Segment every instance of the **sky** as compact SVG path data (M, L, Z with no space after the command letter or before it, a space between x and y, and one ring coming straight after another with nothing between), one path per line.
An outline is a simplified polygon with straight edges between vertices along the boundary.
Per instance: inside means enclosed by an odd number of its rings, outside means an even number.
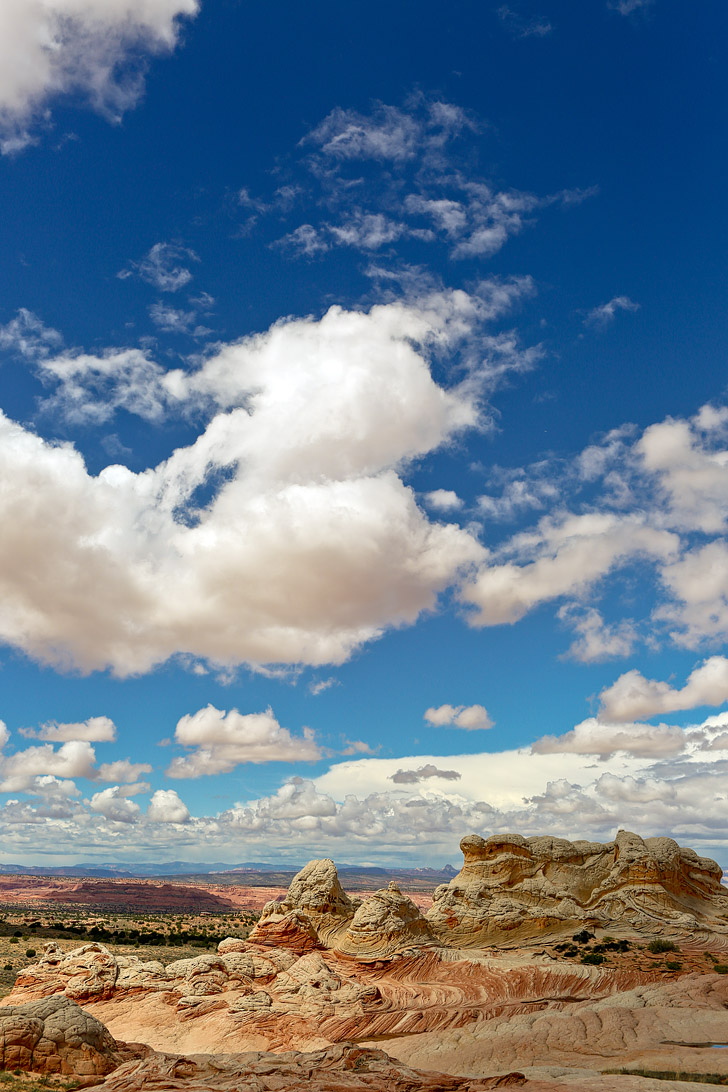
M726 396L726 7L720 0L484 0L255 4L241 0L4 0L0 27L0 863L302 862L316 855L356 864L457 866L462 835L516 832L609 842L619 828L673 837L728 866L728 400Z

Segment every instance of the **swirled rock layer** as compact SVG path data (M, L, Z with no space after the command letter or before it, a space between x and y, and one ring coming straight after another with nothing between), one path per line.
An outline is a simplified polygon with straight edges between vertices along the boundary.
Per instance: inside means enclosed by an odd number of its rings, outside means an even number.
M701 857L668 838L643 838L621 830L613 842L605 844L548 837L525 838L517 834L497 835L484 839L474 834L461 840L464 865L453 881L436 889L427 921L440 942L457 947L510 944L516 946L545 933L567 933L586 926L598 926L631 934L664 935L703 942L718 939L728 945L728 891L721 885L722 871L715 861Z
M0 1008L0 1068L25 1070L48 1075L68 1075L87 1080L97 1080L115 1069L126 1060L125 1053L103 1024L64 995L24 1004Z

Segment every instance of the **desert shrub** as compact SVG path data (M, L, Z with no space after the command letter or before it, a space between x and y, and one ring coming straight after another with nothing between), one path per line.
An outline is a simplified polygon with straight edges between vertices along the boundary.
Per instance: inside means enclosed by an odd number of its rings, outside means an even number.
M661 954L669 952L675 952L679 950L677 945L670 941L662 939L655 939L648 944L647 949L654 954Z
M721 974L728 974L728 964L718 963L714 965L714 972Z
M595 934L585 929L574 934L572 940L578 944L587 944L589 940L594 939Z
M25 954L27 959L28 958L32 958L36 956L36 950L32 948L28 948Z
M583 964L598 965L606 962L606 956L600 953L593 951L582 954L581 961Z
M18 936L13 935L15 936L10 937L9 943L14 944L18 944L19 940Z
M678 961L672 961L668 960L665 965L668 970L673 971L678 971L682 969L682 963Z

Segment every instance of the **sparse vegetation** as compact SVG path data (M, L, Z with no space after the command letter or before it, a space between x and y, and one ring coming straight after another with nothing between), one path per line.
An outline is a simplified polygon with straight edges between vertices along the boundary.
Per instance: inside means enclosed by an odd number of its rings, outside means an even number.
M588 944L590 940L595 939L595 934L585 929L574 934L572 939L576 943L582 945Z
M678 945L670 941L662 939L654 939L647 946L647 950L653 954L662 954L670 952L675 952L679 951Z
M581 957L581 963L589 965L599 965L605 962L607 957L601 953L594 951L587 951Z

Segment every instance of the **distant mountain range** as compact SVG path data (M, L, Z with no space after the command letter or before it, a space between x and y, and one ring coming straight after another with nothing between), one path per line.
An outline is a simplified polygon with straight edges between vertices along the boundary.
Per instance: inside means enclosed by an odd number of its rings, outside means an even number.
M269 862L246 862L234 865L224 862L211 862L207 864L186 861L173 861L150 864L97 864L83 863L65 866L26 866L12 863L0 864L0 874L78 878L114 878L207 877L221 883L252 882L259 885L267 876L272 884L277 884L293 876L304 864L273 864ZM360 881L370 883L378 878L387 883L390 879L435 882L448 882L457 872L449 863L441 869L423 868L390 868L344 864L338 867L340 878L350 884Z

